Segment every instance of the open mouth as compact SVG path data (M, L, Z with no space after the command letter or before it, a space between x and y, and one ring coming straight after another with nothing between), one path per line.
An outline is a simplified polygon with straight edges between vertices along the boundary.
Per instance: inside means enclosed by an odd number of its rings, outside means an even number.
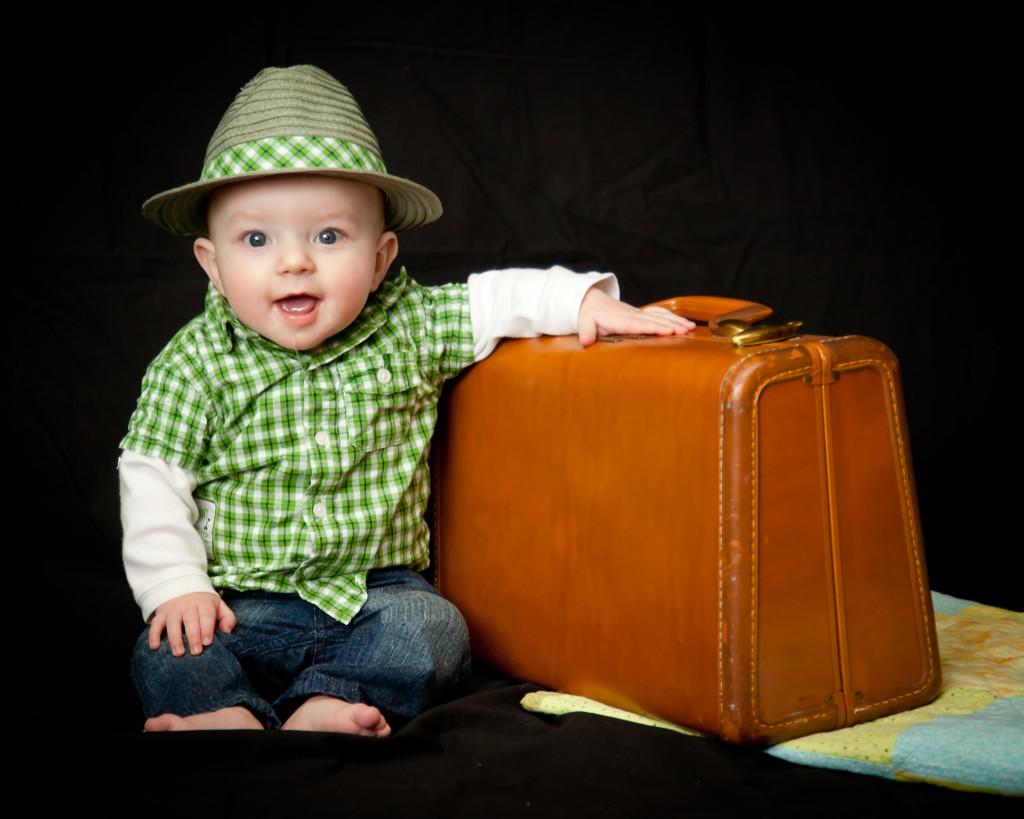
M275 304L281 312L287 315L299 317L313 312L320 300L315 297L307 295L294 295L276 301Z

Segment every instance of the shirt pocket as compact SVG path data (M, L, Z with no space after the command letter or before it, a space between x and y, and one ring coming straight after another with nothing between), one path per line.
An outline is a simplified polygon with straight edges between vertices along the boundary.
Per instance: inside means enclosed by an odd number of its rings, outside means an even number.
M382 449L405 441L409 436L421 398L422 379L413 359L392 355L375 355L361 359L351 372L343 388L345 395L347 435L353 447L365 452Z

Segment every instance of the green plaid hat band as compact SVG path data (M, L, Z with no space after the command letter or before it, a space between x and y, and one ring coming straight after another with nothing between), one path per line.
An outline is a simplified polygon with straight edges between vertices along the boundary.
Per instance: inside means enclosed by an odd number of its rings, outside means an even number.
M384 174L386 170L383 161L371 151L353 143L328 137L293 136L289 137L271 137L249 142L229 148L208 162L203 169L200 177L203 181L263 171L308 169L312 171L322 169L361 171Z

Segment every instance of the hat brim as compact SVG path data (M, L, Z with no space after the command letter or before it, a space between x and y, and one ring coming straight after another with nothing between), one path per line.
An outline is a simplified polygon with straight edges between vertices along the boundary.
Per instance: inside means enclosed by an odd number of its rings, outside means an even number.
M206 213L207 200L214 191L222 186L271 177L298 174L324 176L366 182L380 189L385 194L385 229L397 232L407 231L437 220L443 211L439 198L425 187L404 178L368 171L339 170L320 168L295 168L270 170L197 182L169 190L148 199L142 206L142 214L150 222L175 234L190 237L207 236Z

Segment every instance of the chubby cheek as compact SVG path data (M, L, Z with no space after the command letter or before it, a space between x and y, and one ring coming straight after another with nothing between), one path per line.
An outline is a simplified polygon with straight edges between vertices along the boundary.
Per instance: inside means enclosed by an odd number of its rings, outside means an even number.
M226 288L222 292L234 312L242 323L264 335L269 324L274 322L276 309L274 304L269 296L263 296L248 288L235 286Z

